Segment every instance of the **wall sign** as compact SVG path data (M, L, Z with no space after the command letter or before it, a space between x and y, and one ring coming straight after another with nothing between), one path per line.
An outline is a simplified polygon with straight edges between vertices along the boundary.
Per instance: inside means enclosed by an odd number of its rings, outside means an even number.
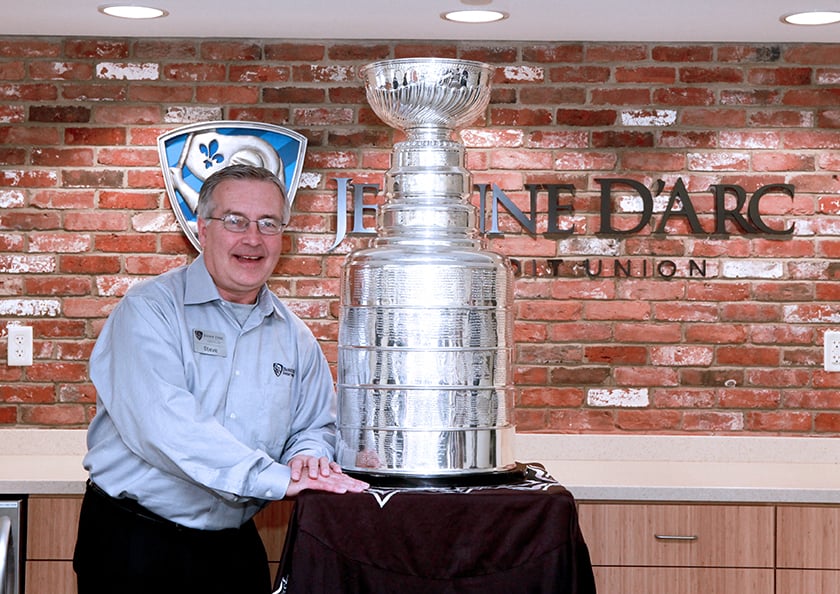
M781 236L793 234L795 226L777 228L766 221L761 209L761 201L770 195L794 197L794 186L789 184L771 184L760 187L750 195L743 187L735 184L716 184L709 187L714 199L713 224L710 229L703 226L682 178L678 178L668 196L668 202L663 212L657 214L658 220L654 221L654 198L660 195L666 183L658 179L652 190L636 180L625 178L595 178L600 187L600 223L595 235L622 237L638 233L654 222L654 233L667 234L667 223L674 218L684 218L694 236L728 235L727 222L744 234L762 234ZM547 195L546 226L545 237L560 238L576 234L578 230L572 225L562 227L561 222L572 217L574 213L572 202L576 189L573 184L529 184L524 187L530 195L530 209L526 214L496 185L478 184L473 187L480 195L479 205L480 233L489 236L503 235L498 225L500 203L526 233L537 235L538 209L538 198L543 191ZM377 195L380 191L379 184L352 184L352 178L337 178L337 225L335 241L329 250L334 250L347 235L362 235L375 234L375 229L364 226L364 214L374 215L378 205L364 203L365 195ZM633 194L641 200L642 207L635 224L623 229L614 220L614 194L625 196ZM348 209L347 197L352 191L352 209ZM348 211L352 222L352 228L347 227Z

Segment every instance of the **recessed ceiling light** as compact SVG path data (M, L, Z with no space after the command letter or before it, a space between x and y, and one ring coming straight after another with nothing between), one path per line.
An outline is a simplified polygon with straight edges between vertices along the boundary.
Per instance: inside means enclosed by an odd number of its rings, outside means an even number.
M840 12L834 11L807 11L786 15L781 18L782 22L795 25L822 25L840 22Z
M500 11L490 10L459 10L455 11L451 11L441 14L441 18L445 20L462 23L487 23L502 20L507 18L508 14Z
M162 17L168 15L168 11L153 7L137 5L103 5L98 7L98 10L104 14L115 17L131 19L150 19Z

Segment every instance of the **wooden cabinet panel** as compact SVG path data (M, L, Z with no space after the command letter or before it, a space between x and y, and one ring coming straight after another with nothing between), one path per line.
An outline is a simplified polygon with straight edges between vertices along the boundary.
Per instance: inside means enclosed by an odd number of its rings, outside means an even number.
M611 566L637 565L642 566L672 566L774 567L774 507L768 506L661 504L581 504L579 506L580 523L588 544L593 564Z
M72 561L28 561L26 565L25 588L25 594L77 594L76 577L72 567Z
M269 504L255 516L255 522L263 541L270 562L280 562L288 525L294 508L294 501L281 500Z
M840 508L813 506L778 506L777 511L777 566L781 568L822 569L840 569Z
M700 568L647 567L594 567L598 594L772 594L774 590L774 573L772 569ZM812 594L809 590L791 591L786 594Z
M72 560L73 552L75 546L82 496L37 496L33 495L28 498L27 545L27 559L40 560Z
M837 594L840 590L840 571L834 570L776 570L776 594Z

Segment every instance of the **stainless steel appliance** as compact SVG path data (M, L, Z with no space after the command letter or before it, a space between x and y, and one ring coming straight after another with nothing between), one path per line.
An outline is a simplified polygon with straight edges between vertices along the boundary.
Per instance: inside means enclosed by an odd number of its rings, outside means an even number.
M493 69L485 63L432 58L385 60L362 68L369 104L384 122L405 132L408 138L394 146L392 165L385 178L386 203L378 211L377 238L370 248L354 251L346 259L342 278L338 349L338 461L346 470L370 477L407 477L454 478L510 472L514 469L511 372L512 326L512 272L506 257L486 250L477 230L477 210L470 202L471 176L464 166L464 146L452 138L454 130L474 121L488 106Z
M21 580L23 568L23 555L22 530L24 498L20 497L0 500L0 594L19 594L23 592Z

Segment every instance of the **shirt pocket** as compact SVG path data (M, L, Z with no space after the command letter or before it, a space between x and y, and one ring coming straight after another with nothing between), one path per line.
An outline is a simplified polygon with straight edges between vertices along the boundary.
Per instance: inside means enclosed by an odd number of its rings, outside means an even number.
M263 450L275 459L279 459L289 436L291 425L293 383L289 378L282 375L278 376L272 373L256 388L253 397L257 406L252 417L253 425L250 429L256 447Z

